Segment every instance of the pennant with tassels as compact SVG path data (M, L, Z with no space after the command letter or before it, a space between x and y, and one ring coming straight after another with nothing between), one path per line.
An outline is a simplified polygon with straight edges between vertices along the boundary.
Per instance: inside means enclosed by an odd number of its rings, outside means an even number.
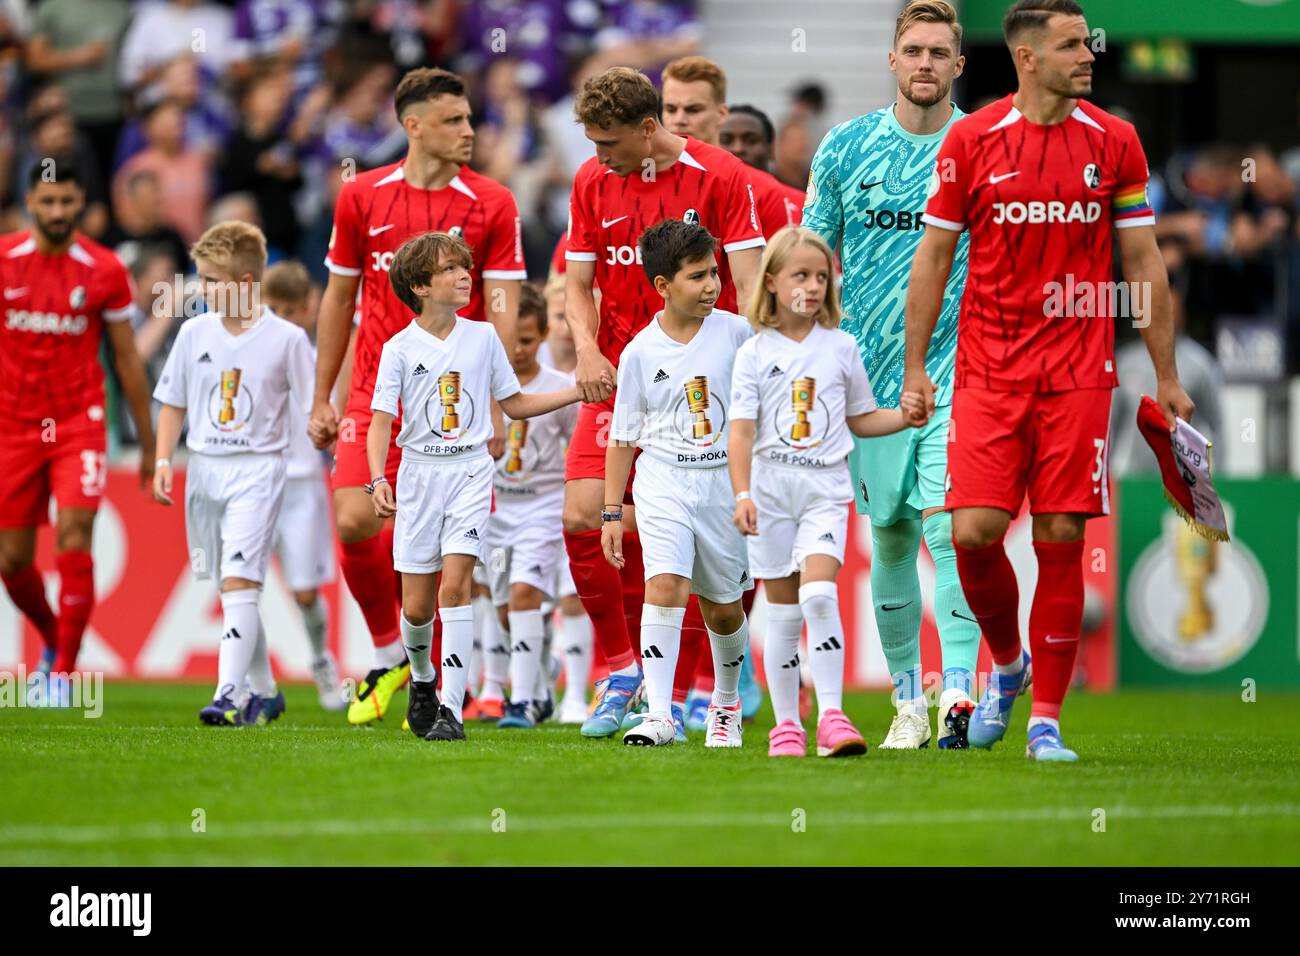
M1139 405L1137 423L1143 436L1154 452L1159 465L1166 497L1176 512L1187 521L1196 532L1209 540L1229 541L1226 519L1220 498L1213 485L1210 458L1212 443L1185 421L1176 418L1174 433L1170 432L1163 412L1156 401L1144 394Z

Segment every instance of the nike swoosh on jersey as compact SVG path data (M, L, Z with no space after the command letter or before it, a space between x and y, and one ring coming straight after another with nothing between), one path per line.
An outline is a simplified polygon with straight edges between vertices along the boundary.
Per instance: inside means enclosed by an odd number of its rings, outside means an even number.
M860 184L860 189L864 190L872 188L879 185L883 184L884 180L870 183L865 182Z
M990 174L989 180L990 184L995 184L1002 181L1019 175L1019 171L1015 171L1010 173L1001 175Z
M370 237L374 237L390 229L394 228L394 224L389 224L375 228L373 227L368 229L368 233Z
M1050 635L1045 637L1045 641L1050 644L1075 642L1079 639L1075 637L1054 637Z
M630 218L626 215L610 220L602 219L602 228L608 228L617 223Z
M22 288L12 289L6 288L4 291L4 296L6 300L12 300L20 297L29 291L29 287L20 287Z

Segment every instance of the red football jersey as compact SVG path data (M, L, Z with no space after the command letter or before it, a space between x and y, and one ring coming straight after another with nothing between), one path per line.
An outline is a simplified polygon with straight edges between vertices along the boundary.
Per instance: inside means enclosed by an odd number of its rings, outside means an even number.
M53 257L38 252L36 239L29 230L0 236L0 286L3 290L5 316L0 338L0 407L5 421L29 424L51 419L57 421L77 415L102 416L105 402L104 379L99 354L105 322L129 321L135 304L128 270L112 251L79 234L65 253Z
M1011 95L955 122L939 151L924 223L951 230L970 229L969 269L960 309L955 385L1012 391L1056 391L1117 385L1113 354L1115 303L1124 301L1112 281L1112 229L1155 224L1146 195L1148 165L1133 125L1081 100L1066 121L1053 125L1032 124L1013 107Z
M786 185L769 173L755 167L747 167L754 190L759 218L765 239L770 240L775 233L784 227L801 223L803 204L803 192Z
M412 313L395 295L387 276L394 253L409 238L432 230L461 235L473 251L473 289L470 301L461 314L476 321L486 319L481 279L526 280L519 214L513 194L506 187L465 167L440 191L414 188L405 181L402 161L362 173L341 189L335 212L334 227L325 264L332 273L363 277L354 363L353 389L370 399L383 344L411 321Z
M719 266L724 285L716 307L736 312L736 293L726 268L725 254L765 244L747 166L726 150L687 137L680 159L648 181L638 173L620 177L591 157L576 173L570 204L570 226L566 259L595 262L595 285L602 293L597 341L600 350L615 366L626 343L662 309L662 300L642 270L637 242L644 230L669 217L701 223L720 243Z

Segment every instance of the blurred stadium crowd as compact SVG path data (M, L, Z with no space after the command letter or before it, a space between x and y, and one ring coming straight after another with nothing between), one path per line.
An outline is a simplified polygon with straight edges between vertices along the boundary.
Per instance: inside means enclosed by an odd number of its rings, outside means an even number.
M140 297L139 343L152 368L160 363L180 316L157 314L151 289L190 268L186 246L214 221L236 218L260 224L269 239L272 260L299 259L322 285L333 203L345 175L400 159L406 142L392 110L392 93L403 71L419 65L442 65L466 75L477 116L476 168L514 190L522 215L529 274L544 279L555 242L566 226L569 186L591 149L572 117L572 92L587 76L613 65L638 66L657 80L657 68L674 57L709 50L694 0L136 0L0 0L0 222L4 231L22 228L25 177L41 157L72 152L81 159L89 199L83 230L116 250L134 275ZM1213 353L1217 319L1224 315L1274 319L1286 332L1288 372L1300 372L1300 149L1278 155L1265 145L1211 143L1152 158L1152 205L1186 333L1178 361L1198 364L1207 396L1222 383ZM812 153L826 129L838 119L816 81L794 88L773 129L773 172L791 185L803 186ZM1194 394L1214 432L1214 402Z

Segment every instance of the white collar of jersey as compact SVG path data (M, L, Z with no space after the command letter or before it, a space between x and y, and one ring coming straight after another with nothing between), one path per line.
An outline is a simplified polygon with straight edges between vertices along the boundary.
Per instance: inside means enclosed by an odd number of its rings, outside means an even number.
M989 132L1011 125L1019 120L1023 116L1016 107L1010 106L1007 115L994 126L990 127ZM1069 117L1104 132L1104 128L1084 112L1077 104Z
M36 241L33 235L12 249L7 253L6 258L15 258L30 254L36 250Z
M687 148L683 148L678 160L703 171L707 171L705 167L697 160L693 157Z
M75 260L89 267L94 267L96 263L94 259L87 250L78 243L74 241L68 250L68 254Z
M669 335L663 327L660 321L663 315L662 309L654 314L652 323L657 333L663 341L677 348L686 348L695 343L698 338L704 334L705 327L714 317L718 310L714 308L701 322L700 327L688 342L682 342Z
M989 132L1011 125L1019 120L1022 115L1017 108L1011 105L1006 116L996 124L989 129Z
M477 200L477 196L464 182L458 174L451 179L448 185L473 200ZM392 182L405 181L404 165L400 164L392 172L375 183L375 187Z
M1071 113L1071 117L1081 122L1091 126L1105 133L1105 129L1083 111L1077 104L1075 108Z

